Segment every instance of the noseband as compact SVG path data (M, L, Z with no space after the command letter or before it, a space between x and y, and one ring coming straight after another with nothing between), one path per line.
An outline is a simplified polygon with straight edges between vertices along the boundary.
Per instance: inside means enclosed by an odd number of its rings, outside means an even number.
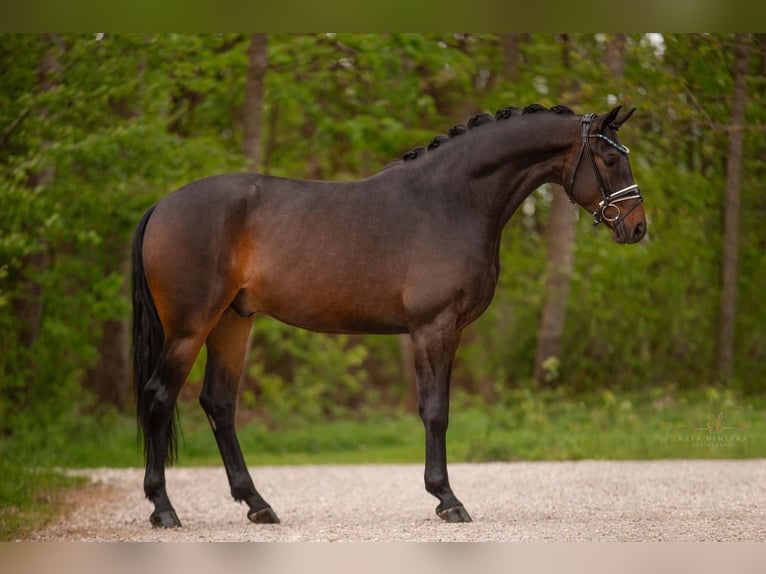
M590 138L595 137L603 140L625 155L629 154L629 150L626 146L619 144L602 134L590 135L590 127L597 114L590 113L582 117L581 124L581 137L582 143L576 164L571 176L570 183L566 191L570 201L575 202L572 195L572 190L576 174L583 156L587 152L597 178L599 189L603 199L599 204L599 209L593 213L593 227L597 226L604 221L612 222L614 229L643 201L639 187L634 184L609 194L596 163L590 144ZM619 203L631 200L635 200L625 213L621 212ZM608 213L611 207L613 213Z

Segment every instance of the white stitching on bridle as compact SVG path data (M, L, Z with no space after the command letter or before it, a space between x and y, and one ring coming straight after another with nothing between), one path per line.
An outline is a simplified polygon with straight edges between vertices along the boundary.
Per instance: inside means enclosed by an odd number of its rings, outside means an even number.
M630 200L641 199L640 190L636 184L633 184L610 194L603 200L598 203L602 219L606 221L613 222L620 218L621 211L617 203ZM613 217L609 217L606 210L610 207L614 207L618 213ZM598 211L593 214L595 218L599 212Z

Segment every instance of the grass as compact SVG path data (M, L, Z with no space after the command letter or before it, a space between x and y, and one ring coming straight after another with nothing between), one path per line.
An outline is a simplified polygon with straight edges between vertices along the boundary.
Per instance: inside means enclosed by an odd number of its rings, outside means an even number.
M697 393L668 393L658 389L640 393L617 395L610 391L584 396L569 396L565 390L539 391L524 389L510 393L488 410L480 405L470 402L458 417L465 416L468 435L463 443L465 449L456 453L468 460L561 460L600 459L623 460L739 458L758 458L766 456L766 411L763 399L744 399L731 392L711 388Z
M3 459L0 463L0 523L0 541L7 541L22 538L28 534L46 524L61 512L61 494L63 490L86 482L81 478L69 477L60 472L41 468L31 468L20 465L9 459Z
M526 388L503 391L491 402L457 393L453 400L448 441L449 461L621 459L714 458L766 458L766 406L762 397L743 397L728 390L709 388L692 393L673 392L657 389L639 393L615 393L608 391L576 396L565 389L547 390ZM58 510L56 493L72 485L74 480L51 468L126 467L143 465L133 417L113 415L99 418L83 417L66 430L31 427L13 439L0 440L0 541L19 537L49 520ZM238 428L240 441L248 465L424 462L423 428L416 414L375 413L341 420L308 422L300 418L278 421L272 430L256 419ZM179 454L181 466L220 465L220 456L205 417L196 404L182 404L180 412L184 431Z

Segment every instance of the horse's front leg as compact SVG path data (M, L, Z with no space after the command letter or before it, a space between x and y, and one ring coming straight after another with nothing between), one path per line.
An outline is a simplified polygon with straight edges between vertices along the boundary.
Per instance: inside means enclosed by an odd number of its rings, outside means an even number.
M425 428L426 459L425 464L425 486L427 491L438 498L440 502L436 509L437 515L448 522L470 522L471 518L450 487L447 470L446 449L446 434L448 423L450 377L454 356L460 337L460 330L455 329L454 320L451 316L442 315L433 322L413 330L412 335L417 381L419 412Z

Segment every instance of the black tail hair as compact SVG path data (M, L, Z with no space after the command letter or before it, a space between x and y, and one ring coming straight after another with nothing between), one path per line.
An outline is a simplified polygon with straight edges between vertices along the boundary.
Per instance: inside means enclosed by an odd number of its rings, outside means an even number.
M157 366L164 346L164 331L151 293L145 275L142 255L144 235L147 224L156 206L152 206L143 216L136 227L132 249L132 291L133 313L133 339L132 343L134 386L139 438L143 434L143 447L145 460L149 453L151 438L146 427L151 402L145 397L144 389L152 377ZM166 462L171 463L177 459L177 411L174 411L166 431L167 439Z

